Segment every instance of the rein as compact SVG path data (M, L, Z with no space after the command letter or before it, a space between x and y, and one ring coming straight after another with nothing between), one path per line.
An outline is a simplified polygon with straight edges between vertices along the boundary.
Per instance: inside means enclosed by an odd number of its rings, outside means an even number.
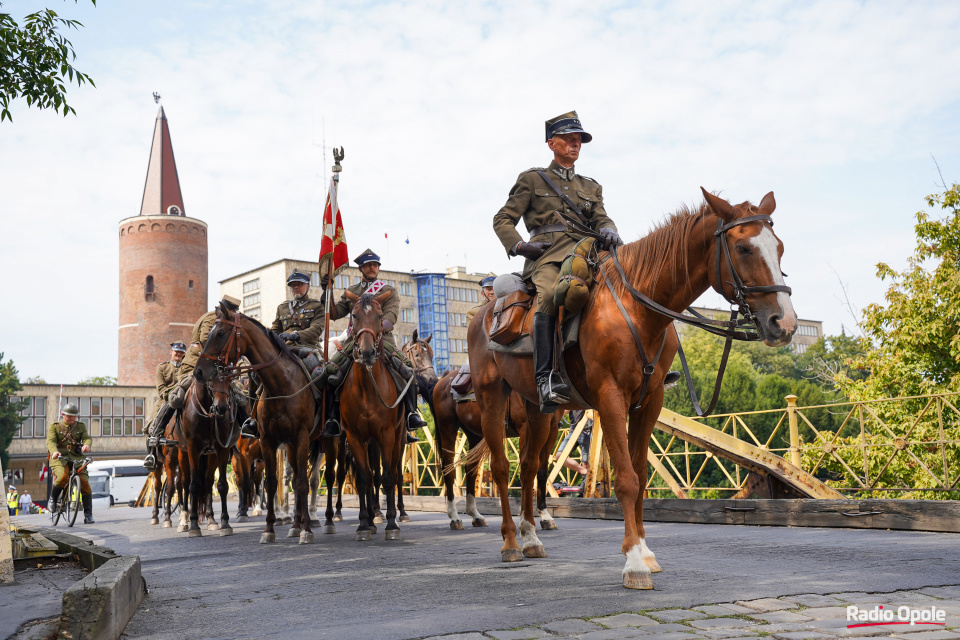
M239 320L232 321L222 316L217 320L235 328L230 334L228 340L216 357L201 353L199 357L214 361L217 366L219 378L232 379L244 374L260 370L271 366L277 363L283 355L283 350L279 351L274 359L268 362L255 365L240 365L240 342L241 328ZM229 364L231 346L235 348L234 366ZM240 317L239 311L234 314Z
M383 398L376 381L372 374L372 366L368 367L362 363L361 357L359 352L360 346L359 339L364 333L368 333L373 337L377 354L377 360L381 361L383 358L382 339L384 334L382 323L379 332L375 333L372 329L365 327L357 330L353 337L354 341L353 352L354 363L361 366L365 369L376 392L378 398L382 405L389 410L396 408L406 395L412 383L416 379L416 375L412 375L403 389L398 395L397 399L392 405L388 405Z
M714 320L706 317L689 308L692 317L674 311L658 303L635 288L630 282L619 260L616 246L610 249L608 257L599 262L611 259L624 287L639 304L656 313L726 338L715 384L713 396L706 410L701 409L678 334L678 352L691 401L698 416L703 417L711 413L718 400L722 381L733 340L746 341L761 341L758 321L746 301L746 296L753 293L786 292L789 296L793 290L787 285L745 286L733 263L725 233L734 227L752 222L765 222L773 226L772 216L760 214L737 219L725 224L721 218L714 234L720 246L717 250L716 267L717 287L725 299L733 305L730 321ZM639 410L649 390L649 382L664 347L667 334L664 330L659 349L652 361L648 360L637 330L622 303L605 271L601 267L600 272L604 281L626 322L636 344L643 366L640 396L637 402L629 408L631 412ZM733 289L733 298L727 296L723 289L721 251L726 260L733 282L727 281Z
M232 445L236 429L236 409L235 404L228 390L228 401L230 409L229 416L231 427L230 434L225 443L221 441L217 424L218 415L214 412L208 412L204 410L197 397L197 393L191 394L191 400L194 407L198 414L205 418L213 420L214 424L213 430L216 442L222 449L227 449ZM205 385L208 391L212 396L212 389L209 385Z

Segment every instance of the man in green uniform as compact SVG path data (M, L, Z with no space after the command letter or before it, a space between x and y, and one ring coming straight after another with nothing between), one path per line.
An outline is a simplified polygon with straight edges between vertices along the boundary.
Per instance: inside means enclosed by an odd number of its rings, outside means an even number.
M388 356L387 360L406 381L413 375L413 365L397 347L392 331L398 319L400 308L399 294L395 289L378 278L381 264L379 256L368 249L354 260L359 267L362 274L362 281L346 289L358 297L365 293L378 294L389 291L393 293L382 303L383 319L383 344ZM427 425L419 414L416 403L417 391L415 381L408 391L404 399L407 416L406 425L409 433ZM334 438L340 434L339 417L339 391L328 412L328 417L323 434ZM352 356L353 341L351 337L331 360L331 364L342 373ZM330 319L335 320L349 315L353 307L354 303L349 300L344 292L331 310ZM327 295L333 295L328 289L330 283L328 275L323 275L320 281L324 291L321 301L325 302ZM343 380L334 371L333 378L327 377L337 387ZM407 442L418 442L417 438L408 433ZM398 359L405 366L397 366Z
M47 507L52 510L67 484L70 476L66 464L75 464L84 460L84 455L90 451L92 440L84 423L78 421L79 410L76 404L67 403L61 411L61 420L50 425L47 435L47 446L50 457L50 468L54 475L52 494ZM81 489L81 496L84 512L84 524L93 524L91 488L89 484L88 474L86 470L80 475Z
M533 332L535 367L541 412L550 413L569 400L570 388L559 379L553 368L553 351L557 309L553 300L561 263L582 237L569 231L554 215L557 211L600 234L606 247L622 245L622 241L613 222L605 212L601 185L594 180L577 174L574 169L582 144L592 141L592 136L584 131L575 110L546 121L546 143L555 157L546 169L534 168L521 173L510 192L507 202L493 218L493 227L509 256L521 255L526 259L522 277L535 285L537 292L537 309L534 317ZM530 237L525 242L515 227L522 218Z
M295 347L299 346L311 349L319 349L318 341L323 331L324 317L323 307L320 301L309 298L310 275L294 269L286 282L294 296L293 300L285 301L278 306L276 317L271 327L288 345ZM241 425L241 438L259 438L256 419L251 416Z
M182 364L186 350L186 345L180 341L171 343L170 360L162 363L157 366L155 378L157 393L157 397L152 415L154 419L158 417L164 404L168 399L169 393L177 386L177 375ZM153 469L156 463L155 451L148 447L149 453L143 464L147 469ZM145 430L148 440L154 430L154 424L152 420ZM161 433L166 424L158 426Z
M193 380L192 374L198 361L204 345L216 320L216 309L203 314L195 323L192 331L191 342L176 372L176 384L168 392L166 400L158 410L151 429L147 433L149 449L156 445L156 438L162 434L162 430L173 416L174 412L183 407L187 391ZM232 311L238 311L240 301L232 296L224 296L220 303ZM155 464L155 457L151 454L144 460L144 466L151 470L151 461Z
M494 301L496 297L493 288L493 283L496 278L496 275L491 274L481 280L479 284L481 288L481 299L479 304L468 310L466 314L468 324L479 311L487 302Z

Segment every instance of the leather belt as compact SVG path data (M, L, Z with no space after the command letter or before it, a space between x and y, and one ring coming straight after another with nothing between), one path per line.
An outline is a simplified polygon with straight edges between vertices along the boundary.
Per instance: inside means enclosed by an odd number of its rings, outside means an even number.
M567 230L566 226L562 224L548 224L528 230L531 238L543 234Z

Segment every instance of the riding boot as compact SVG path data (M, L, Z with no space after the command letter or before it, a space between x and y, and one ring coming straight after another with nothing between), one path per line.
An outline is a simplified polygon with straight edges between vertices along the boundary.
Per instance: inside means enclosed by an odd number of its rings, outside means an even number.
M240 437L247 439L258 439L259 437L258 425L257 421L254 417L250 417L245 420L240 429Z
M328 406L326 420L322 434L322 437L339 437L341 433L340 418L340 404L338 394L331 393L328 399Z
M92 515L92 494L81 494L81 498L84 512L84 524L94 524L95 522Z
M56 485L53 485L52 492L48 502L48 510L52 512L56 507L58 501L64 489Z
M664 380L664 388L669 389L677 384L681 377L681 373L678 371L669 371Z
M417 407L416 400L417 395L415 391L415 388L411 387L404 398L404 404L406 416L406 428L407 430L406 441L409 445L420 441L414 434L419 429L428 425L420 415Z
M535 377L539 396L541 413L553 413L558 409L558 405L568 403L570 399L570 389L560 378L553 368L553 356L556 328L556 317L538 311L534 316L532 336L534 345Z

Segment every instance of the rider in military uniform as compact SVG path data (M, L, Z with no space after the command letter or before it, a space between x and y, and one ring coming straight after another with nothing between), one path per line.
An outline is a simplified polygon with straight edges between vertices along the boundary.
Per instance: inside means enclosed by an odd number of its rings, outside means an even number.
M294 299L282 303L278 306L276 318L270 328L291 346L301 346L311 349L317 349L319 339L323 331L324 315L322 302L309 298L310 276L295 269L288 278L287 283L293 293ZM256 419L251 416L241 425L241 438L259 438Z
M546 141L555 158L546 169L534 168L521 173L510 192L507 202L493 218L493 227L509 256L521 255L526 259L522 277L535 285L537 292L537 306L533 326L535 369L541 412L550 413L569 400L571 389L559 379L553 368L553 354L557 309L554 303L554 293L558 280L561 263L581 238L558 222L554 212L558 211L600 234L605 247L620 246L622 242L615 225L605 212L601 185L594 180L577 174L574 169L582 144L592 141L592 136L584 131L575 110L546 121ZM515 228L522 217L530 238L525 242ZM569 203L561 197L561 193L569 199Z
M359 267L363 277L361 282L346 289L358 297L366 293L378 294L389 291L393 293L382 303L383 319L383 344L388 355L387 360L401 376L407 380L413 375L413 365L397 347L392 331L397 321L400 309L399 295L395 289L378 278L381 263L379 256L368 249L354 260ZM415 381L408 391L404 399L407 416L407 432L412 432L427 425L420 416L416 405L417 391ZM335 393L323 434L330 437L338 436L340 432L339 419L339 393ZM334 320L350 315L354 303L349 300L344 292L331 310L329 319ZM353 343L351 337L331 360L337 370L344 371L347 363L351 357ZM325 302L330 281L326 273L321 279L321 285L325 291L321 300ZM328 380L338 387L342 380L328 377ZM412 434L408 433L407 442L419 441ZM404 366L397 366L396 360L400 360ZM331 375L339 377L336 372Z
M186 350L186 345L180 341L171 343L170 360L159 364L156 370L156 381L157 397L153 412L154 419L158 416L162 407L168 399L169 393L177 386L177 375L182 364ZM144 466L149 469L153 469L156 463L155 453L151 450L144 462ZM148 439L153 430L152 420L145 431Z
M496 297L493 288L493 283L496 278L492 273L481 280L479 284L481 288L481 299L479 304L468 310L466 314L468 324L479 311L487 302L494 301Z
M200 354L212 328L217 318L215 309L204 314L195 322L191 337L191 343L176 372L176 385L168 391L167 399L158 410L151 429L147 433L148 447L155 446L154 439L162 434L162 430L173 415L175 411L183 407L187 391L193 380L192 374L199 359ZM220 303L232 311L238 311L240 302L237 298L230 296L224 296ZM150 469L155 462L152 452L144 461L144 466Z
M50 457L50 468L54 475L53 488L48 507L51 511L60 497L70 478L64 460L69 464L76 464L84 459L84 454L88 453L92 444L92 439L85 424L77 420L79 413L77 405L68 402L61 411L61 420L50 425L47 435L47 446ZM81 496L84 513L84 524L93 524L91 488L87 471L85 470L79 475L81 484Z

